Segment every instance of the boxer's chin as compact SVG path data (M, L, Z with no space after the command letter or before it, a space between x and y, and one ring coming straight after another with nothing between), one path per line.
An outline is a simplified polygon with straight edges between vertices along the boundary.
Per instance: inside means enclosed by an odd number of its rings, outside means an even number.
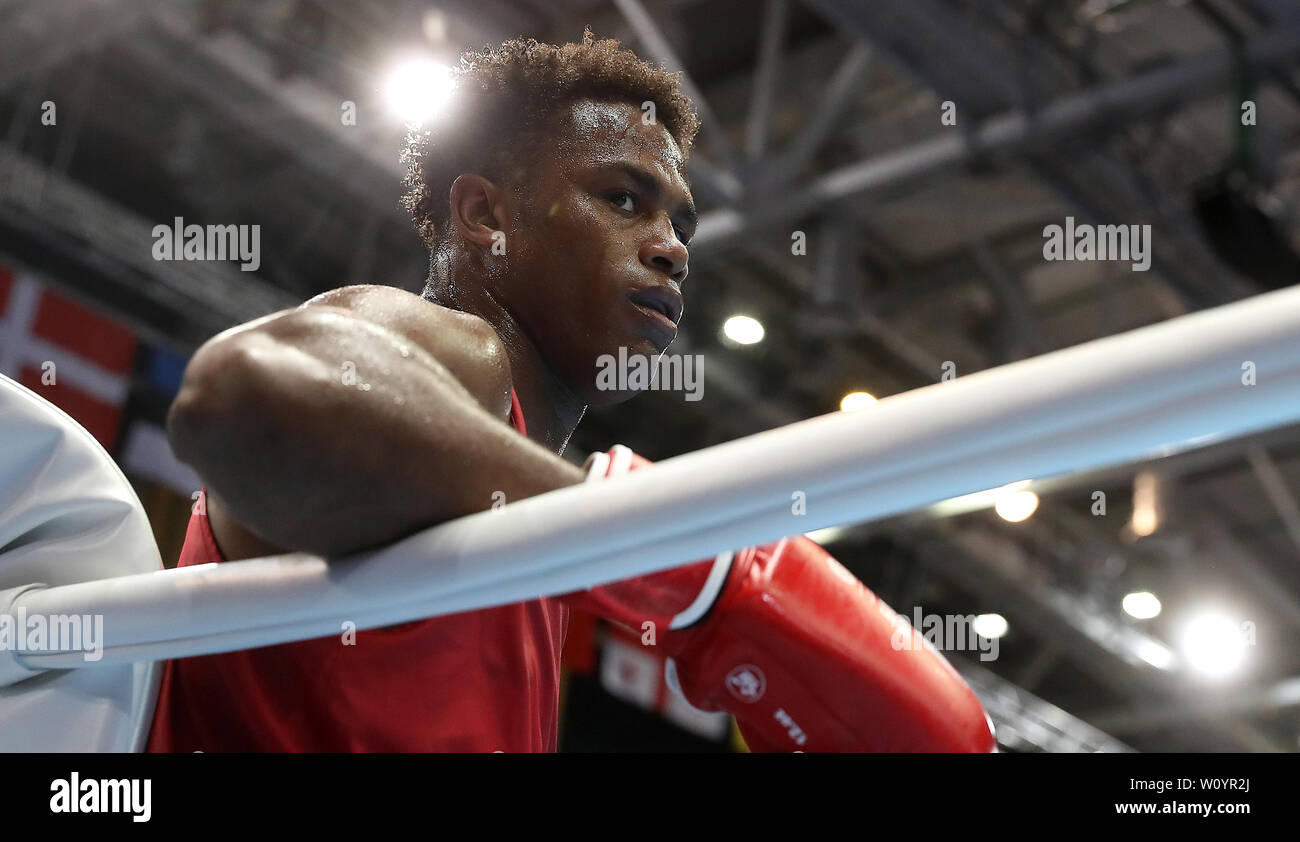
M623 402L655 388L657 369L664 352L657 341L634 337L626 344L601 354L593 361L593 375L588 392L588 404L594 406L609 405Z

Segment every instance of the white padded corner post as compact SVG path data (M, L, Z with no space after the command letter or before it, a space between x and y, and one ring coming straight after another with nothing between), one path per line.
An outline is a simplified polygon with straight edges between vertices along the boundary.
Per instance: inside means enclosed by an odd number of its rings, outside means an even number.
M88 432L58 408L7 377L0 375L0 614L8 614L10 641L0 650L0 752L127 751L144 749L157 695L161 664L148 662L107 665L97 668L41 671L25 667L14 643L33 642L19 627L19 619L30 629L31 618L21 618L12 607L16 598L35 589L161 570L162 565L150 526L135 492L110 456Z

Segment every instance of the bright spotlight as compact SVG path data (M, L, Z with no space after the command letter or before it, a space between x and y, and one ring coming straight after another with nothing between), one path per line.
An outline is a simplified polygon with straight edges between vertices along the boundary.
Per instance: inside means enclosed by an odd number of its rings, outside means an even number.
M1207 613L1195 617L1185 626L1181 641L1184 657L1194 669L1209 677L1220 678L1233 672L1240 667L1244 659L1247 642L1239 626L1223 614Z
M388 76L384 90L386 102L390 110L407 124L418 125L437 115L451 96L454 86L449 68L428 59L409 59L394 68Z
M1021 522L1031 516L1035 511L1039 503L1039 499L1035 492L1024 490L1010 492L999 496L994 505L995 510L1000 517L1009 522Z
M741 315L734 315L726 320L723 326L724 335L730 340L739 344L747 345L759 342L764 338L765 332L761 323L752 317Z
M1150 619L1159 615L1162 609L1161 601L1151 592L1142 591L1127 594L1122 601L1122 606L1126 613L1137 619Z
M987 639L995 639L1003 637L1007 632L1009 627L1007 621L1002 615L994 613L977 615L972 624L972 629L979 635Z
M856 391L846 394L842 399L840 405L840 410L847 412L859 410L876 403L877 399L869 393L861 391Z

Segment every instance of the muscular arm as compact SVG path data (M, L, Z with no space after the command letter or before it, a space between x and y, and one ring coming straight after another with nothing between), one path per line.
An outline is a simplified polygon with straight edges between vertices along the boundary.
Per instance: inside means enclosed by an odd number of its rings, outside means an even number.
M426 527L491 507L494 490L516 500L582 481L582 471L515 432L506 422L511 384L508 360L492 328L478 318L442 308L403 291L384 287L348 287L328 293L297 309L274 314L215 336L194 355L168 418L168 437L178 457L198 470L209 490L208 509L215 537L227 558L236 559L292 550L335 556L386 543Z

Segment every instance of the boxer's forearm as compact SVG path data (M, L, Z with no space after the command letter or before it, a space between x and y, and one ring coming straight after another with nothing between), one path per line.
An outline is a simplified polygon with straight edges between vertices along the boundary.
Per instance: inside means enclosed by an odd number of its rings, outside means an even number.
M193 466L239 522L268 542L291 549L337 555L388 542L425 527L490 507L503 493L509 502L582 481L581 471L517 433L485 409L509 393L508 366L500 374L500 384L479 371L475 379L480 395L474 395L428 352L405 337L339 309L312 307L289 312L216 338L196 354L168 418L169 437L179 458Z

